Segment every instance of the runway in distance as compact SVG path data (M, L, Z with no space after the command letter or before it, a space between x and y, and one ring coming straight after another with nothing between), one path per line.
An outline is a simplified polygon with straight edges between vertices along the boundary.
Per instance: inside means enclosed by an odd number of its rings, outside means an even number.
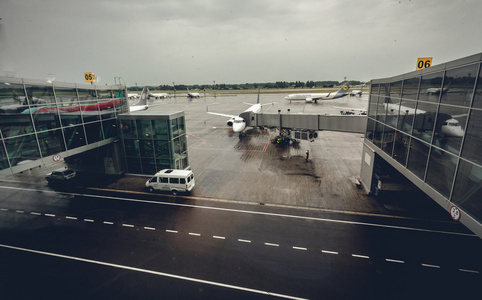
M318 100L331 100L347 96L349 87L349 82L346 82L337 92L325 93L313 93L295 94L291 94L285 97L286 100L293 101L303 100L307 102L307 103L311 103L313 102L317 103Z
M246 127L246 122L244 118L240 116L241 114L248 113L252 113L256 114L261 112L262 108L262 106L273 105L273 103L267 104L260 104L259 93L260 95L260 91L258 88L258 93L257 102L256 104L246 103L245 104L251 105L250 107L238 115L232 115L207 111L209 114L221 116L231 118L227 121L227 125L232 128L232 129L235 133L239 133L239 138L242 138L242 135ZM208 110L208 107L205 108Z

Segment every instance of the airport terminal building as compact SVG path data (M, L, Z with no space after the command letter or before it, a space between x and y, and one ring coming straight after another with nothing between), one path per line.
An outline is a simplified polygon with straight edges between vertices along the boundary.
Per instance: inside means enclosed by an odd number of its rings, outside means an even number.
M130 114L126 87L122 85L105 86L82 84L75 84L29 80L18 78L0 77L0 177L64 160L70 166L79 171L85 171L116 175L127 173L151 175L163 168L185 168L189 167L187 149L184 112L167 112L151 114L147 111Z
M361 180L365 189L376 195L383 190L384 182L397 181L401 188L404 183L399 181L407 179L449 212L455 220L459 220L480 237L482 233L482 75L481 67L482 54L472 56L394 77L372 80L369 99L368 118L362 159Z

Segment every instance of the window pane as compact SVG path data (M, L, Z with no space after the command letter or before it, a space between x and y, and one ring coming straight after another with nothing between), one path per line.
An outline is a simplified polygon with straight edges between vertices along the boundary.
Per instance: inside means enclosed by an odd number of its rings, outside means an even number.
M381 148L381 142L383 134L383 127L385 126L380 123L376 122L375 126L373 142L377 147Z
M383 137L382 148L380 148L390 156L392 156L393 145L394 137L394 129L391 128L387 126L385 126L384 129Z
M104 139L103 134L103 132L101 128L101 123L99 122L93 122L95 123L84 124L87 137L87 141L89 144L97 142Z
M12 167L24 161L40 159L40 154L39 152L36 138L34 134L24 135L19 137L7 139L4 140L8 156L10 160Z
M482 111L478 110L472 109L467 127L466 134L462 151L462 157L475 162L482 165Z
M418 91L420 78L416 77L417 78L413 78L404 80L403 86L402 97L406 99L413 99L413 100L417 99L417 95Z
M437 111L437 104L428 103L424 102L418 102L416 111L415 115L415 119L413 127L413 135L422 139L428 142L431 142L434 128L435 126L435 118Z
M455 69L449 70L446 72L443 91L442 94L441 103L459 105L469 107L471 103L475 81L477 75L478 68L478 64L474 65L471 65Z
M378 101L378 96L376 96L370 95L369 105L368 110L368 116L371 117L376 118L377 109Z
M61 130L60 129L39 133L38 135L38 139L42 154L43 157L50 156L55 154L66 150L64 144Z
M404 100L401 102L399 115L397 128L409 134L413 133L412 132L414 117L415 115L416 101Z
M442 85L443 72L437 72L439 73L430 74L422 76L420 90L418 99L423 101L427 101L431 102L438 103L439 98Z
M386 102L386 98L381 96L380 96L378 100L378 106L377 110L376 119L381 122L385 122L386 116L386 106L387 108Z
M399 98L401 95L401 91L402 81L398 81L390 84L390 97Z
M370 88L370 94L378 94L379 88L379 84L372 84Z
M453 182L455 172L455 168L457 163L457 157L453 155L439 149L432 147L428 169L427 178L427 183L430 185L447 198L449 197Z
M119 121L121 122L122 136L123 134L124 139L137 139L137 128L135 120L123 120Z
M477 82L477 85L473 101L472 107L478 108L482 108L482 70L480 70Z
M452 201L461 207L470 215L475 218L480 222L482 221L482 204L481 200L482 198L482 168L464 160L461 160L459 166L453 192Z
M76 88L61 88L55 87L55 90L57 102L59 108L60 118L63 126L68 126L81 124L82 122L80 106L77 96Z
M407 156L409 147L410 140L409 136L400 132L396 131L395 136L395 142L393 154L393 158L398 161L398 162L404 166L406 165Z
M410 146L410 150L408 160L408 166L407 164L408 169L418 177L424 181L424 178L426 167L428 156L430 146L427 144L416 139L412 138Z
M72 126L64 128L64 133L68 151L69 150L82 146L86 145L86 140L85 138L83 126Z
M375 121L370 118L368 118L367 124L367 128L365 137L369 140L371 141L373 138L374 131Z
M433 144L438 146L455 154L459 154L462 140L465 130L469 110L467 109L450 106L440 105L439 111L435 128L435 132Z
M386 124L391 126L393 127L397 127L399 113L400 105L400 99L398 98L391 98L391 103L387 103L385 104L387 109L386 114L387 112L386 120Z
M169 140L169 133L168 120L153 120L153 134L154 134L153 138L156 139Z

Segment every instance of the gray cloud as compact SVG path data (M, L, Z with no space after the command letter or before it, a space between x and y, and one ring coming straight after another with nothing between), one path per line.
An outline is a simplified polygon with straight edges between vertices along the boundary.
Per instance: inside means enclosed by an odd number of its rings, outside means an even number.
M480 52L482 42L478 36L482 22L476 14L481 11L482 4L475 0L458 1L380 0L356 1L303 1L281 0L277 1L153 0L129 1L125 0L43 1L4 0L0 4L0 35L2 72L6 69L15 69L17 77L42 79L52 72L58 81L83 82L83 72L92 71L101 77L100 83L113 83L115 76L122 76L128 85L186 83L236 83L270 81L342 80L345 76L352 79L365 80L395 75L414 70L417 57L433 56L435 64L455 59Z

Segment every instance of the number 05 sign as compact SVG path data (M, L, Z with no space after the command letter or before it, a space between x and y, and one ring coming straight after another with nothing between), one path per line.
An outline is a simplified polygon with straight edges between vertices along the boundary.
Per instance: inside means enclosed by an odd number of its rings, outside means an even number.
M430 67L432 64L432 57L428 57L430 58L418 58L417 63L416 71L417 70L418 70Z

